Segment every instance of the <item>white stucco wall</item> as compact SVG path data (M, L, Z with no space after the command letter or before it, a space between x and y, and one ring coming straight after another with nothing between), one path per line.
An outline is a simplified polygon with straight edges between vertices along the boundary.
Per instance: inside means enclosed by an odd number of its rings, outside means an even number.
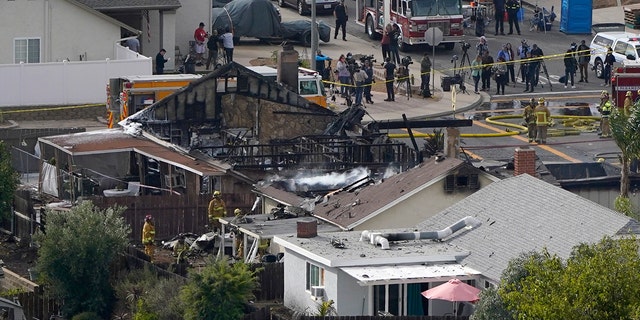
M412 227L421 222L465 198L478 190L456 190L453 192L444 192L444 178L434 184L422 190L416 194L400 202L389 208L384 212L374 217L355 227L353 230L363 230ZM492 182L487 176L479 175L480 188L484 188Z
M336 310L339 315L357 316L362 315L370 315L370 305L371 303L369 295L369 291L370 287L366 286L360 286L351 276L340 270L337 271L337 294L334 299Z
M64 0L32 0L28 1L0 1L0 31L0 64L12 64L14 56L14 38L41 38L41 62L54 62L66 59L73 61L79 61L81 56L85 60L103 60L107 58L112 58L114 54L113 45L120 37L120 26L100 17Z
M200 22L205 22L205 30L211 33L211 24L212 0L181 0L180 2L182 6L176 13L176 25L175 44L179 46L184 57L189 53L189 41L193 40L194 31L198 26Z

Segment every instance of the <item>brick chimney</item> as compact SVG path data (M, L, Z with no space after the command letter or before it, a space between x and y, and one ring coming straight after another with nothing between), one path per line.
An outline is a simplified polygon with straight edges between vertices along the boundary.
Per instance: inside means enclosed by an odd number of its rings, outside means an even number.
M278 60L277 77L277 81L285 85L288 89L293 91L299 94L298 79L298 61L299 55L298 51L294 50L294 46L286 42L283 46L283 50L279 53Z
M310 219L302 219L298 221L297 222L297 238L312 238L316 236L317 236L317 220L312 218L308 218Z
M514 164L514 176L526 173L532 176L536 176L536 159L535 150L527 146L523 147L519 147L515 149Z

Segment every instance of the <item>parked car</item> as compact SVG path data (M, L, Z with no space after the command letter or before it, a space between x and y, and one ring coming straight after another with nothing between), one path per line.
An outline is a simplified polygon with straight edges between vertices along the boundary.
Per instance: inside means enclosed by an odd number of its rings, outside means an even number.
M280 7L290 6L295 7L300 15L306 15L311 13L312 0L277 0ZM316 0L316 12L319 13L333 12L334 8L338 5L339 1L337 0Z
M222 32L229 26L233 26L234 38L247 37L257 38L266 41L292 41L299 42L306 46L311 45L311 22L308 20L299 20L282 23L279 9L269 0L233 0L227 4L222 8L213 8L213 20L212 24L213 28ZM330 42L331 27L319 20L318 25L319 39L325 42Z
M604 74L604 67L603 63L609 47L612 49L616 62L621 63L626 60L628 62L640 62L640 35L621 31L607 31L603 32L598 32L592 40L590 45L591 53L590 64L595 71L596 76L599 78L603 78Z

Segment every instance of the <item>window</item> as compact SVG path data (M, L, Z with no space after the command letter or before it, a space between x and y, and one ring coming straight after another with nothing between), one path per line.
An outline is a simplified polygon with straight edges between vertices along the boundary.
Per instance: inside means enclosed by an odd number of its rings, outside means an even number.
M307 262L306 267L306 290L311 290L311 286L324 286L324 269L322 268Z
M40 38L19 38L14 40L14 63L40 63Z

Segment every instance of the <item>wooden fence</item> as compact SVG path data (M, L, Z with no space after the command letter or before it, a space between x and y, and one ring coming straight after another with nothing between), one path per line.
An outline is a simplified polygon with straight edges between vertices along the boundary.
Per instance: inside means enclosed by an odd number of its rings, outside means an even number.
M127 208L123 214L125 221L132 227L130 239L136 242L140 242L142 227L144 223L144 217L148 214L152 214L155 220L156 234L156 240L167 240L181 233L189 232L200 234L207 232L205 226L209 223L207 215L208 204L211 199L211 195L203 194L194 199L186 196L165 195L161 196L152 195L129 197L89 197L97 207L106 208L116 205L123 206ZM223 195L227 208L228 215L233 216L233 208L240 208L248 212L255 199L255 195L248 194L244 195Z
M26 319L48 319L52 316L58 315L61 308L61 305L58 300L51 297L42 286L37 286L33 292L23 292L16 295L22 307Z

